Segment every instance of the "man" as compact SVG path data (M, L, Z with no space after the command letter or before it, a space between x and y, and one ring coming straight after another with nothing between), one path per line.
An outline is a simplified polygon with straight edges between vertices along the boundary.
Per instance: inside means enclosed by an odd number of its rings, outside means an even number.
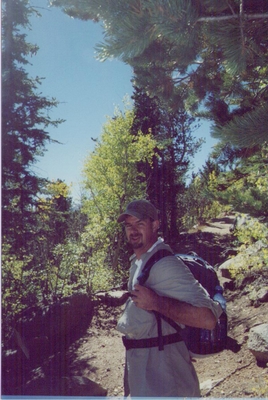
M134 254L131 258L131 265L129 283L130 297L126 304L125 310L118 322L117 329L124 334L124 343L126 347L125 388L125 395L144 397L200 397L199 382L188 351L184 343L171 325L161 318L161 325L163 337L166 342L162 351L158 348L158 326L155 311L175 321L182 329L185 325L208 329L213 329L221 312L219 304L210 299L206 292L195 279L183 262L172 255L163 258L154 264L144 287L139 285L137 279L148 259L160 249L171 249L158 236L159 222L157 210L151 203L145 200L136 200L128 204L126 211L118 217L118 223L124 223L127 240L134 250ZM177 337L175 341L168 342L169 338ZM153 347L147 347L147 343L153 343Z

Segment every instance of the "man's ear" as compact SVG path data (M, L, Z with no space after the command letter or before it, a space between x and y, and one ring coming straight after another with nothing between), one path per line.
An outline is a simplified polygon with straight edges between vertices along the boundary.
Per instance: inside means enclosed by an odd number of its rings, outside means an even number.
M157 232L159 230L160 224L159 220L155 220L154 222L153 220L153 232Z

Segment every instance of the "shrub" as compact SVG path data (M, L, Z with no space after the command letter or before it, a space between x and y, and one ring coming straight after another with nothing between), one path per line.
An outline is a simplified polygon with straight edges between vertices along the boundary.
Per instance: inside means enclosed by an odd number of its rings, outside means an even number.
M234 263L230 265L229 270L233 279L234 278L239 284L245 278L250 276L255 277L261 276L264 269L266 269L268 265L268 250L267 246L268 232L268 228L266 224L252 218L248 218L243 221L243 225L237 227L234 232L240 245L238 248L238 255L234 259Z
M266 241L267 241L268 235L268 228L266 224L262 223L258 220L253 218L252 218L245 220L245 222L239 228L235 230L234 234L237 238L239 242L245 245L249 245L259 240Z

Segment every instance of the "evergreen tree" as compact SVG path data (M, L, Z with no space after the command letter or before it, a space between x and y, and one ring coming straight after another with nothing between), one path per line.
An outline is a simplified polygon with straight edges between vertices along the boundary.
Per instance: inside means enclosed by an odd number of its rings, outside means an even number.
M157 145L156 154L153 158L153 168L150 172L147 191L149 198L157 207L160 211L160 217L162 224L163 234L166 240L174 240L178 232L181 213L178 206L178 193L184 192L186 175L190 165L191 158L197 151L201 145L202 141L195 140L191 135L195 128L194 119L182 110L175 112L162 106L160 101L157 97L151 98L143 91L136 87L133 96L135 117L132 129L133 135L140 129L144 135L150 133L155 138ZM148 176L147 170L150 168L146 163L140 163L139 168Z
M37 77L33 79L29 77L23 66L28 64L27 57L35 54L38 50L37 46L27 43L25 33L21 33L20 28L29 28L29 17L37 11L29 5L27 0L3 0L2 5L2 117L2 177L3 235L14 251L22 254L35 235L36 214L35 214L36 196L45 182L33 173L31 168L37 157L43 154L47 142L52 141L47 129L50 125L57 126L62 120L52 121L48 115L49 111L58 104L55 99L51 100L38 94L37 90L41 80Z
M69 0L55 0L51 3L60 7L71 16L84 19L90 19L101 22L104 28L104 41L97 46L100 60L104 60L111 57L119 58L133 67L135 76L135 83L146 91L163 99L168 105L177 110L181 108L183 103L193 112L198 111L215 122L214 134L225 142L230 142L240 147L254 146L266 142L267 136L268 108L267 104L268 24L268 2L264 0L253 1L249 0L232 0L228 1L210 0L131 0L93 0L89 2Z
M256 149L245 156L240 154L232 159L233 164L232 169L230 168L223 169L219 172L210 176L209 189L214 198L221 202L221 203L231 205L236 212L248 213L253 216L258 217L268 217L268 203L267 199L268 183L267 177L268 169L267 145L263 145L258 151ZM217 163L221 158L217 159L215 154L214 162Z

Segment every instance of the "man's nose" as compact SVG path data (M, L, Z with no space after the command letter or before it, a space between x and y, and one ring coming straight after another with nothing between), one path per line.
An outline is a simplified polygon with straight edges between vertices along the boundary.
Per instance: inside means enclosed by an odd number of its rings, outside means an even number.
M137 227L133 225L133 226L130 227L131 234L132 233L137 233L138 232L138 228Z

